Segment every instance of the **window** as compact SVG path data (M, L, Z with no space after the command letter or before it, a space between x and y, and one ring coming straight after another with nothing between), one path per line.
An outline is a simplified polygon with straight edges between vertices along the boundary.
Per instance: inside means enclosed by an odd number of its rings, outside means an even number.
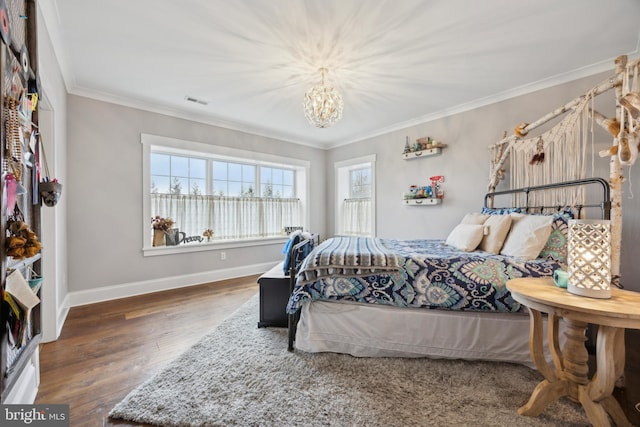
M350 178L350 198L371 198L371 165L366 167L350 170L349 176Z
M177 249L205 242L202 233L209 228L214 231L212 243L266 239L283 236L283 228L291 226L306 226L306 177L308 162L298 160L246 152L239 150L169 139L150 135L143 135L142 141L147 153L145 167L149 191L145 198L145 219L158 216L173 218L176 227L189 238L189 245L180 245ZM145 233L145 242L151 242L150 221L146 219L145 226L150 231Z
M162 193L167 194L186 194L199 195L206 191L206 160L202 158L195 158L152 152L150 160L151 172L151 193L154 194Z
M375 156L360 158L336 163L336 181L337 185L336 198L336 230L337 234L361 236L374 236L375 213L373 200L375 192L374 185Z

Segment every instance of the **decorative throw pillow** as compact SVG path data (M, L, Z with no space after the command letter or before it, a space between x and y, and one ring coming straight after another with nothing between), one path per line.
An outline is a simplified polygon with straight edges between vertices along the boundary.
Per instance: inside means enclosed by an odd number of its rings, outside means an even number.
M483 207L481 211L481 214L495 215L504 215L514 213L522 213L522 209L520 208L493 208Z
M511 229L501 250L500 254L529 260L537 258L545 245L551 232L551 224L553 221L553 216L527 215L516 213L511 213L512 221Z
M569 210L566 210L553 215L553 221L551 225L551 233L544 247L540 253L538 258L544 258L556 261L561 263L566 264L567 260L568 225L568 221L574 218L573 212Z
M484 224L484 223L489 217L490 216L486 214L474 213L468 213L463 218L461 222L461 224Z
M480 224L458 224L449 235L446 240L446 244L457 248L463 251L469 252L476 249L481 241L483 236L483 226Z
M484 235L478 249L494 254L498 254L503 246L511 227L512 221L512 217L509 215L490 215L483 225L484 229Z

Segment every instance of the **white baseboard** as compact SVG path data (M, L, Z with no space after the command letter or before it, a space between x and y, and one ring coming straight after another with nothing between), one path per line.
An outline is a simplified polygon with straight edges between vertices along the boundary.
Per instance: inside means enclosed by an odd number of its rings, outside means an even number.
M272 268L278 261L271 262L191 274L189 275L176 276L122 284L87 290L70 292L65 299L64 307L72 307L139 295L201 284L262 273ZM66 311L64 315L66 318Z

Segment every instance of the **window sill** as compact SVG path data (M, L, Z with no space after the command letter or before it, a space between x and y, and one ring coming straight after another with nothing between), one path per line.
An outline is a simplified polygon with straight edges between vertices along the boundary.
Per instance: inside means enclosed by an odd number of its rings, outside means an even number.
M283 244L288 240L288 236L277 237L257 239L247 240L224 240L199 243L193 243L181 244L173 246L148 246L142 248L143 256L155 256L196 252L217 250L238 248L277 244Z

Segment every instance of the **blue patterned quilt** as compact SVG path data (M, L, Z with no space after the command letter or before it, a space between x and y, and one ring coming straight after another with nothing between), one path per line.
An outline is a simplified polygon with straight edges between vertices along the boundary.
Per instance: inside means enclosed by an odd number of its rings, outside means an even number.
M297 282L287 306L287 313L295 313L306 300L341 300L409 307L471 311L521 312L525 308L513 299L506 287L506 282L512 278L552 276L554 270L565 267L556 261L541 258L524 262L514 258L480 251L464 252L447 245L441 240L402 240L380 239L381 243L397 256L398 270L391 271L387 270L363 275L347 275L330 273L312 280L305 279L314 275L301 271L296 278ZM319 256L315 252L323 249L320 245L309 256Z

